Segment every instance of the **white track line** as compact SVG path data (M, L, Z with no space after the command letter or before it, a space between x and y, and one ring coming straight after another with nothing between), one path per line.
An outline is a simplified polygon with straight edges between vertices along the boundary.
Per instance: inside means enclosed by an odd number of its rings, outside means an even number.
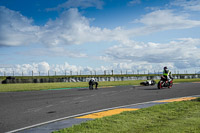
M161 101L160 100L157 100L153 101L145 102L133 104L120 106L110 108L98 110L84 113L79 114L65 117L49 121L33 125L18 129L6 132L7 133L13 133L21 131L27 129L43 125L59 121L67 119L81 116L94 113L99 112L110 110L118 108L122 108L125 107L138 105L150 103L157 101ZM194 95L192 96L184 96L187 97L200 97L200 95ZM163 100L170 100L168 99L160 99ZM178 98L184 98L182 97L175 97ZM176 99L174 98L169 98L172 99Z

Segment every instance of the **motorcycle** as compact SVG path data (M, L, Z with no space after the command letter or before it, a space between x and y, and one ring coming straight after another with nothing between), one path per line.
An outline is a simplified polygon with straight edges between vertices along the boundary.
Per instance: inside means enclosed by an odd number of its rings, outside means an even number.
M161 76L161 78L157 85L158 89L161 89L165 87L171 88L173 85L173 77L169 83L168 80L165 78L167 77Z
M156 81L154 80L146 80L148 81L144 81L140 83L140 85L145 86L152 86L156 84Z

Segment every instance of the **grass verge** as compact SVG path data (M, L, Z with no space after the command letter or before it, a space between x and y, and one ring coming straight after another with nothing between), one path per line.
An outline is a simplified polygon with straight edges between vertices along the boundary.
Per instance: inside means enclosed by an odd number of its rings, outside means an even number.
M8 92L25 91L29 91L46 90L50 89L67 88L71 88L84 87L88 87L88 83L86 82L67 82L69 83L64 82L60 82L58 83L32 83L14 84L0 84L0 92ZM107 82L109 81L101 82L97 82L99 83L99 87L112 86L130 85L139 85L140 83L141 82L145 80L132 80L130 81L117 81ZM187 82L200 82L200 79L176 79L175 78L174 83ZM160 80L156 80L157 83Z
M90 121L85 122L78 125L75 125L69 128L68 128L53 132L54 133L153 133L157 132L162 133L199 133L200 131L200 98L198 98L198 99L190 101L185 101L169 103L158 105L153 106L148 108L144 108L136 111L124 112L120 114L101 118Z
M46 90L50 89L67 88L73 88L84 87L88 87L88 83L86 82L60 82L56 83L31 83L15 84L0 84L0 92L8 92L25 91L29 91ZM140 85L138 84L142 81L141 80L138 80L134 81L121 81L105 82L97 82L99 83L99 87L112 86L129 85Z

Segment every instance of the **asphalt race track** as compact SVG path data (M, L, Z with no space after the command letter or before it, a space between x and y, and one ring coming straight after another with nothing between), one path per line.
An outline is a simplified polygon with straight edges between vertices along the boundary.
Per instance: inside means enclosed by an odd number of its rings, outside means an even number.
M89 90L85 88L74 89L58 90L39 91L25 92L16 92L0 93L0 132L6 132L29 126L40 123L60 118L93 111L108 108L126 105L145 102L164 99L180 97L196 95L200 95L200 83L183 83L179 84L175 84L171 89L167 89L169 88L158 90L156 86L120 86L114 87L100 88L97 90Z

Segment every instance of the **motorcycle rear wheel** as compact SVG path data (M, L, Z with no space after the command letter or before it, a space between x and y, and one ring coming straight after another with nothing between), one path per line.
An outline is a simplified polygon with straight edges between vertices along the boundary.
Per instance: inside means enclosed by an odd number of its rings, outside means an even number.
M159 81L157 85L158 89L161 89L162 87L162 81Z

